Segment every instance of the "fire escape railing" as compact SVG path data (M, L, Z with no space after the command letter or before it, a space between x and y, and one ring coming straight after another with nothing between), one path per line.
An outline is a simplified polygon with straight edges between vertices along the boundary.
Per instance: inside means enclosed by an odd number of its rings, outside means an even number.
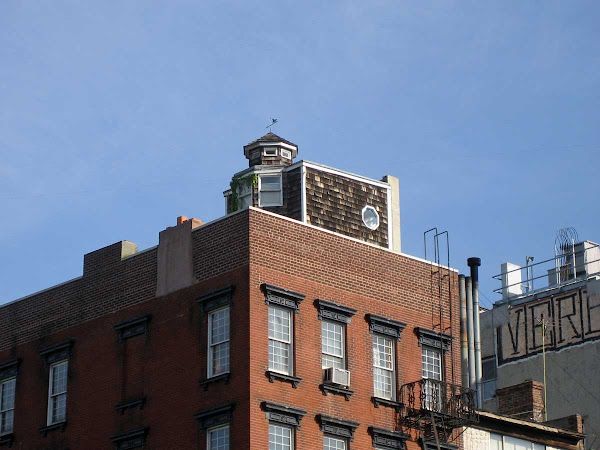
M423 379L403 385L400 390L400 400L404 407L403 408L401 420L404 426L411 428L417 428L422 424L435 420L437 425L450 429L467 425L478 421L476 410L475 391L452 383L431 379Z

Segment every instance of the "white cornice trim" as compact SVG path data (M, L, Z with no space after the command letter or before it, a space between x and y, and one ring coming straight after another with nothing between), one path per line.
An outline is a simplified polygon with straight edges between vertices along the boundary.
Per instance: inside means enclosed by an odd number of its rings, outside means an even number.
M388 183L359 175L317 163L302 160L293 164L289 166L284 169L286 171L292 170L296 168L301 166L318 170L336 175L345 177L387 189L391 189L391 187Z

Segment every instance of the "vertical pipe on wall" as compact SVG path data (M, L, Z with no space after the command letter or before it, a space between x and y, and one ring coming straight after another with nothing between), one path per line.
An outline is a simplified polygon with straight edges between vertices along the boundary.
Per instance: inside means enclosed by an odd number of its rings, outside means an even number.
M481 259L474 257L472 258L468 258L467 263L470 267L471 273L473 296L473 311L474 333L475 361L476 382L477 396L477 405L480 409L482 406L482 373L481 350L480 324L479 317L479 293L478 272L478 268L481 264Z
M467 304L465 286L465 276L461 274L459 277L459 287L460 309L460 331L461 353L461 378L463 387L469 387L469 371L468 348L467 313Z
M472 290L471 277L465 277L466 304L467 312L467 323L468 345L468 365L469 381L468 386L472 389L476 388L475 356L474 343L474 334L473 313Z

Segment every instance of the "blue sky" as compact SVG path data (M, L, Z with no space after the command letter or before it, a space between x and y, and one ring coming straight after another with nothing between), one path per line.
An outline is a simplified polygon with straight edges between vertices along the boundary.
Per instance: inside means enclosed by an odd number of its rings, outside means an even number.
M597 202L600 143L600 3L593 1L433 1L256 2L218 1L7 1L0 2L0 304L82 275L83 254L125 238L146 249L157 244L159 231L174 224L180 214L211 221L224 213L222 193L233 173L247 166L241 146L264 134L270 117L280 118L273 131L299 145L299 158L318 162L379 179L387 173L400 177L404 252L423 256L423 231L435 226L450 233L452 265L465 273L467 256L481 256L482 295L494 301L496 284L491 278L505 260L522 263L527 254L539 260L551 256L557 229L573 225L581 237L600 242L600 214Z

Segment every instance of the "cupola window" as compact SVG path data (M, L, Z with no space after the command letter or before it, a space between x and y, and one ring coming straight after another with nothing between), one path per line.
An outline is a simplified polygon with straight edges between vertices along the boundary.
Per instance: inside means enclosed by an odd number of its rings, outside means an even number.
M265 156L277 156L277 148L275 147L266 147L265 149L264 147L263 154Z
M292 158L291 154L292 153L288 150L281 149L281 156L285 158L290 159Z
M280 173L275 175L261 175L259 178L260 182L259 187L259 206L263 207L268 206L282 206L282 200L281 177Z

